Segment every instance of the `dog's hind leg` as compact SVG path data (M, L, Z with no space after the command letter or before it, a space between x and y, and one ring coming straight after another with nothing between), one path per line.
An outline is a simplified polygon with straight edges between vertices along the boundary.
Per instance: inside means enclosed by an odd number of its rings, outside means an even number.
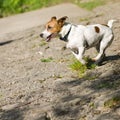
M99 52L97 56L94 58L92 59L97 63L95 64L99 64L105 56L105 51L107 47L111 44L113 39L113 35L109 35L108 37L107 35L102 39L104 40L101 40L100 44L97 49L98 53ZM99 49L98 50L98 48L99 48Z
M100 50L100 43L98 43L95 48L96 48L96 49L99 54Z
M95 48L96 48L98 54L99 52L100 54L100 44L101 43L97 44ZM105 59L106 54L105 56L105 52L104 52L101 58L102 59L98 61L102 61L103 59L104 57ZM91 60L96 61L96 58L94 58Z

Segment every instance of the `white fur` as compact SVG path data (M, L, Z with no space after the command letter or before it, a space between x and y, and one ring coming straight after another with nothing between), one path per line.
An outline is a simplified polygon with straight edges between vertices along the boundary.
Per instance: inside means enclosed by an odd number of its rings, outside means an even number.
M83 64L85 64L86 63L84 59L83 60L83 55L86 49L93 47L97 47L96 48L98 52L98 55L94 58L92 59L98 63L102 60L101 59L105 56L105 51L107 47L111 44L114 36L111 27L112 29L112 25L115 20L109 20L108 22L108 26L103 25L99 24L83 26L84 25L74 25L70 23L66 23L62 28L62 29L59 34L63 37L67 34L70 29L71 26L71 30L68 36L67 48L71 49L72 52L79 61ZM46 29L43 33L45 38L51 33L46 32L48 31ZM96 26L99 30L99 32L96 32L95 28ZM78 51L78 53L77 53L73 50L77 49Z
M113 22L117 22L117 20L109 20L107 25L111 28L112 28L112 26Z
M52 34L46 30L48 29L46 29L42 32L43 34L43 38L47 39L48 36Z
M61 33L60 31L61 36L64 36L70 28L71 25L72 27L71 31L68 37L67 49L68 48L72 50L77 48L79 52L78 53L77 55L73 50L72 52L78 60L80 60L81 63L84 64L86 63L84 59L83 60L83 55L85 51L86 47L86 41L89 46L87 49L92 47L96 47L97 51L98 51L98 55L94 58L92 59L95 60L98 64L101 60L103 56L104 57L105 52L106 48L110 45L112 41L114 36L112 30L111 31L112 25L112 24L114 21L115 20L110 20L108 23L108 25L109 27L102 25L98 24L92 25L82 26L84 25L76 25L78 26L70 24L63 26ZM99 29L100 30L98 34L95 30L95 26L97 26Z

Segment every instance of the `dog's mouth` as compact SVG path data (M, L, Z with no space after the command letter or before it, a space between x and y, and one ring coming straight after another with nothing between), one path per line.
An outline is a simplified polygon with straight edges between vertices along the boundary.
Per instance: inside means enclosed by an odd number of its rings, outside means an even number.
M54 37L57 35L55 34L52 33L52 34L47 37L46 40L48 42Z
M49 35L46 39L47 43L48 42L52 39L52 35L53 34Z

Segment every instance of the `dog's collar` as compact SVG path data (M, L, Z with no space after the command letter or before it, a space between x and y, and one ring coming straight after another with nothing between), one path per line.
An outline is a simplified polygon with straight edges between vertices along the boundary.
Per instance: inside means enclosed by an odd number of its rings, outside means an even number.
M60 40L62 40L66 42L68 41L68 37L71 31L72 25L71 25L69 30L65 36L64 37L60 36Z

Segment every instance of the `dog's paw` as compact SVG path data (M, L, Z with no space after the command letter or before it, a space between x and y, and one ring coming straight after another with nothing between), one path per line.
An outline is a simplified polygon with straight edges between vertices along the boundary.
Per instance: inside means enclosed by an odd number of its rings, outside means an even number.
M91 58L91 61L96 62L97 60L95 58Z
M86 65L88 63L84 60L79 61L82 63L80 64Z

